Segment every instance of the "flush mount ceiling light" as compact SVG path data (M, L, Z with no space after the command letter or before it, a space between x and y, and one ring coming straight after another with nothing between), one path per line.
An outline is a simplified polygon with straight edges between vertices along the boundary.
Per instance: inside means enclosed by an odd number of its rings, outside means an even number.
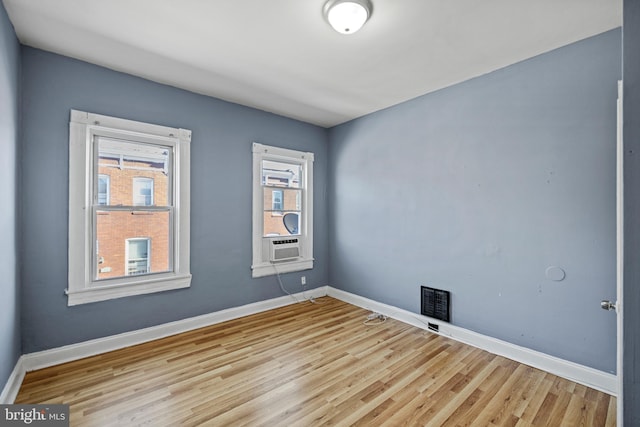
M323 9L324 15L331 26L338 32L342 34L352 34L358 31L370 17L372 12L372 3L368 0L328 0Z

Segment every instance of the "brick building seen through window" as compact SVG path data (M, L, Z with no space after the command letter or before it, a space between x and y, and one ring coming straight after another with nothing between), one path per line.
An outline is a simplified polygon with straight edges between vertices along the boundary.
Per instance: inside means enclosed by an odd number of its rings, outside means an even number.
M97 265L96 272L97 280L134 275L163 272L170 270L170 216L168 211L144 210L148 206L168 206L170 194L169 188L170 180L167 171L168 156L166 152L153 153L146 158L143 154L123 155L121 150L114 143L100 149L98 160L97 205L127 206L133 208L126 210L101 210L99 206L96 212L96 241Z
M302 186L300 181L301 169L300 165L273 161L263 161L262 168L263 204L264 209L263 216L263 233L265 237L277 236L296 235L300 233L301 193Z

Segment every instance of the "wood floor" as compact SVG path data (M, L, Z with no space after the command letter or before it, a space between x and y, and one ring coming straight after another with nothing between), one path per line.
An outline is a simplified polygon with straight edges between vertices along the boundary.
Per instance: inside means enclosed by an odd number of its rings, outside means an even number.
M202 426L309 426L326 425L349 426L615 426L616 401L611 396L538 370L391 319L380 325L363 325L367 311L325 296L316 303L304 302L140 345L28 373L15 403L70 403L71 426Z

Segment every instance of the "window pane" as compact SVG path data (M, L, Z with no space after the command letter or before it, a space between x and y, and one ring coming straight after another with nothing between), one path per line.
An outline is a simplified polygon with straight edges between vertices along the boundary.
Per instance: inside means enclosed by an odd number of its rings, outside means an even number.
M168 206L172 204L171 189L172 185L169 173L171 158L171 148L163 146L117 140L103 137L98 137L98 177L108 175L110 182L110 188L108 200L105 204L120 206L149 206L153 205L162 206ZM100 188L98 188L98 204L102 204L100 198ZM100 187L100 179L98 178L98 187Z
M263 160L262 163L262 185L271 186L295 188L301 188L302 184L300 180L301 174L301 165L297 164Z
M127 266L126 275L135 275L146 274L150 272L149 259L149 239L136 239L127 241L128 248L127 259Z
M108 205L109 203L110 179L108 175L99 175L98 180L98 205Z
M155 212L133 211L116 211L98 210L96 214L96 232L97 236L96 249L97 256L95 274L97 280L119 277L135 274L147 274L171 271L170 215L170 211Z
M300 235L301 199L302 186L301 177L302 168L300 164L266 160L262 160L263 212L263 233L264 237L284 235Z
M265 237L284 235L298 235L300 229L299 220L301 211L300 208L301 190L292 188L276 189L269 187L263 187L264 208L263 217L264 218L263 227ZM293 226L294 222L297 225Z
M272 190L272 210L277 211L281 211L284 209L283 194L282 190Z
M149 178L141 178L137 177L133 179L133 206L153 206L153 191L154 183L153 179Z
M268 187L263 187L264 207L265 212L297 211L300 211L301 190L297 189L276 189Z

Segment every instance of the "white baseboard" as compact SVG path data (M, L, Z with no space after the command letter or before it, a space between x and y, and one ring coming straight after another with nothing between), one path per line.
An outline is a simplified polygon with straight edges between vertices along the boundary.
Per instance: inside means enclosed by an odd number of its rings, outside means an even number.
M418 314L334 288L329 286L327 295L354 305L374 311L403 322L424 329L428 329L427 323L436 323L439 327L439 334L521 363L553 374L609 394L613 396L617 395L618 380L615 375L552 356L478 333Z
M311 297L315 298L327 295L327 287L323 286L300 293L289 295L232 308L138 330L37 352L27 354L22 356L24 369L27 372L72 361L139 344L238 318L292 304L298 301L302 301Z
M18 360L2 391L0 395L0 404L13 404L18 393L24 378L26 371L24 364L24 356L21 356Z
M354 305L384 314L392 318L422 329L427 329L427 322L439 324L439 334L490 352L548 372L615 396L617 392L617 379L615 375L607 373L487 336L398 308L328 286L324 286L293 295L297 300L328 295ZM293 296L284 296L237 307L232 308L139 330L28 354L21 356L0 396L0 403L13 403L16 397L25 374L27 372L135 345L219 323L295 303Z

